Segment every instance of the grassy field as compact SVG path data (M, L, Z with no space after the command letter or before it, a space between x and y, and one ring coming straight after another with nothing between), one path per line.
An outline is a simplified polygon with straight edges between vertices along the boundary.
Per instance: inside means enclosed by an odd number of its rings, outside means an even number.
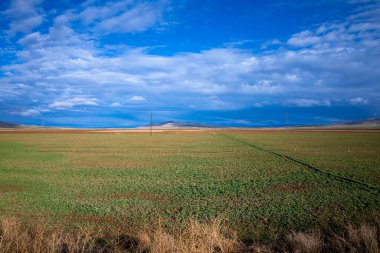
M12 133L0 132L0 211L3 216L14 215L28 219L37 216L67 225L74 224L87 224L106 227L124 221L133 230L155 222L159 216L165 227L178 226L191 218L202 221L220 217L244 239L263 239L291 231L302 231L315 228L330 229L357 223L374 221L380 212L380 131L343 131L323 132L278 130L274 131L246 131L219 130L215 131L189 132L173 131L156 133L152 136L146 133L91 133L80 131L59 131ZM270 151L294 158L317 168L326 173L311 170L303 165L272 153Z

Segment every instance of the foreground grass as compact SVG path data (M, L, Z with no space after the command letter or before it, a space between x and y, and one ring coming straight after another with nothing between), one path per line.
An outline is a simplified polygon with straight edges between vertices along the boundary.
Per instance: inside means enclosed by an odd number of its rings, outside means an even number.
M261 241L252 241L248 244L239 240L237 233L225 228L220 218L203 224L193 220L188 221L185 227L181 229L169 230L165 229L159 221L154 227L148 227L132 234L121 225L114 227L112 231L104 232L89 227L85 228L78 227L74 229L68 230L55 226L51 227L42 221L23 223L16 218L8 217L0 220L0 253L13 253L68 252L140 252L163 253L182 253L197 252L201 253L228 252L303 252L307 253L322 252L366 252L375 253L380 252L380 237L379 223L372 226L364 224L357 226L350 225L339 231L329 231L325 233L319 230L315 230L307 232L294 232L265 242Z
M229 227L236 231L241 240L264 240L294 231L305 231L311 229L326 230L337 227L344 227L350 223L354 224L373 223L380 210L380 198L377 192L313 172L302 166L264 152L225 136L225 134L268 149L281 152L306 161L311 164L377 186L380 166L380 133L328 133L256 132L240 132L162 133L151 136L144 134L38 133L12 134L0 133L0 210L3 214L31 220L41 216L51 223L58 223L65 227L76 225L106 229L122 223L131 231L140 231L147 225L153 225L159 216L163 227L171 230L174 226L184 228L190 218L204 222L223 215Z

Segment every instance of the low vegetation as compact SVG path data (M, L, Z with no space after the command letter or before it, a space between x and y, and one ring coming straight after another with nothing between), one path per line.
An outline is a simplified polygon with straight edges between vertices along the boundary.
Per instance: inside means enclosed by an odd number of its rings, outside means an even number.
M374 226L363 224L357 227L350 225L343 230L323 234L318 230L307 232L294 232L284 236L275 238L270 241L253 241L245 244L238 238L237 233L227 229L219 219L203 224L193 220L189 220L184 228L167 231L159 222L154 226L138 231L132 234L120 224L111 231L106 232L98 230L93 227L79 227L69 230L60 227L48 225L41 220L24 223L13 217L1 219L0 228L0 253L11 253L70 252L89 252L93 253L102 252L136 252L169 253L176 252L180 253L197 252L203 253L226 252L311 252L368 252L375 253L380 252L380 237L379 222Z
M23 247L31 247L38 234L34 229L41 229L43 243L59 240L60 244L53 251L65 250L69 239L82 247L73 251L91 251L92 247L112 247L116 251L131 250L118 247L117 233L131 237L140 250L144 249L149 252L185 252L191 248L208 247L197 252L230 252L247 250L276 251L280 250L318 252L329 247L346 249L375 247L379 240L377 217L380 210L380 133L376 131L311 132L279 131L211 131L187 132L175 131L156 133L152 136L145 133L91 133L80 131L53 131L29 133L0 133L0 208L2 220L2 244L16 242L15 238L7 240L4 224L14 224L13 228L25 232L20 238L25 238L25 244L19 252L26 252ZM321 173L288 159L284 155L311 165L327 173ZM193 228L204 232L204 237L190 233ZM30 221L44 219L40 227ZM164 243L169 250L154 249ZM186 245L192 237L198 243ZM52 239L55 230L59 239ZM364 239L364 233L369 235Z

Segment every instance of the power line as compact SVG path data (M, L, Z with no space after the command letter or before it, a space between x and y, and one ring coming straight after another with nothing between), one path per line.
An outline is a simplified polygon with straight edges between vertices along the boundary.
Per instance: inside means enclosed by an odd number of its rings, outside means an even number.
M152 111L150 114L150 136L152 136L152 124L153 126L152 119Z

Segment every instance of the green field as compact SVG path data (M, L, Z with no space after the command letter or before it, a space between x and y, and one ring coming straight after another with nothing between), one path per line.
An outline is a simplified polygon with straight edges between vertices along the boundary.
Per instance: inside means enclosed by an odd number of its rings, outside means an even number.
M372 222L380 212L380 132L337 132L275 131L222 131L198 132L170 132L156 133L152 136L146 133L92 133L67 131L24 133L0 133L0 211L2 215L16 215L22 217L40 216L65 224L111 225L120 221L127 222L131 228L137 228L156 221L159 216L167 226L177 225L190 218L204 220L220 216L244 238L265 238L290 231L344 226L349 223ZM324 173L311 170L305 166L269 152L283 154L316 167Z

